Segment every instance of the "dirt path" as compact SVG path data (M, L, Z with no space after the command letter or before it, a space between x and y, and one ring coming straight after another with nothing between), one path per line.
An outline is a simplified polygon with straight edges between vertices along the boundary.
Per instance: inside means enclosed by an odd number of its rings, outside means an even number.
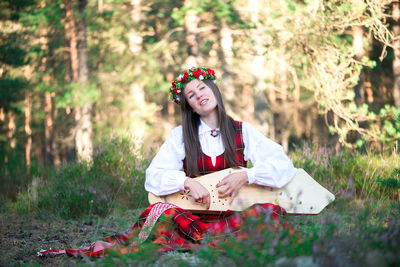
M131 227L135 221L140 211L128 211L120 216L111 216L105 219L98 218L77 220L63 220L59 218L51 217L42 218L39 216L29 216L9 214L0 214L0 266L12 266L28 264L37 264L49 266L76 266L82 259L74 259L64 255L60 255L51 257L38 257L36 253L42 249L49 249L80 248L88 245L93 241L102 239L105 236L123 232Z

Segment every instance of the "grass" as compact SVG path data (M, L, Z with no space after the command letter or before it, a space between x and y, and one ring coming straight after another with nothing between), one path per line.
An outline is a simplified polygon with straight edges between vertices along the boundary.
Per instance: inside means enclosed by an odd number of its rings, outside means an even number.
M50 174L42 177L34 177L26 190L18 193L16 201L9 203L9 210L19 213L26 213L35 212L56 214L65 219L74 218L80 218L94 215L103 217L109 215L114 209L134 209L148 205L146 192L144 190L144 173L149 161L141 158L136 147L132 145L128 139L116 138L95 149L93 162L72 162L56 170L52 170Z
M153 244L144 245L139 253L133 253L126 255L111 254L102 260L84 259L75 263L82 265L114 266L137 265L169 266L206 266L247 265L264 266L269 263L278 262L284 265L304 264L313 261L322 266L354 265L359 266L395 266L400 264L400 203L399 199L400 181L400 156L396 153L389 154L351 151L326 147L311 146L306 144L295 149L288 154L296 166L303 168L321 184L335 194L337 200L316 216L286 216L281 218L282 223L289 223L292 227L276 231L265 226L269 215L257 220L248 220L242 231L252 238L236 239L229 235L218 243L218 248L210 247L207 239L203 241L200 247L189 253L177 252L165 253L160 256ZM128 139L118 138L105 143L97 148L91 164L72 162L58 169L43 169L35 174L28 187L21 187L16 198L10 198L3 206L3 213L27 213L47 220L54 216L65 221L91 221L93 230L91 237L96 240L107 234L98 230L104 220L112 220L118 229L127 229L131 227L142 209L147 206L147 195L143 189L145 170L149 163L149 159L144 159L140 150L133 146Z

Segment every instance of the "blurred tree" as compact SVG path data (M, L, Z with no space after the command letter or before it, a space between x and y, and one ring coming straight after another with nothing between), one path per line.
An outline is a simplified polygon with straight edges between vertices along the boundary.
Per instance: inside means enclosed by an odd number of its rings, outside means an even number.
M186 58L186 69L193 66L198 66L199 62L199 47L198 34L199 30L198 28L200 20L199 11L199 6L197 6L197 1L185 0L183 8L185 9L184 23L185 29L185 38L187 45L188 55Z
M368 110L368 106L362 105L358 108L354 102L355 98L354 87L360 79L360 73L363 66L373 67L375 63L366 57L360 57L355 48L362 47L362 33L360 26L371 32L374 38L389 46L394 38L385 23L388 5L391 1L364 1L349 0L338 3L331 1L319 1L303 2L287 0L276 2L264 2L264 8L259 10L261 18L258 25L265 47L269 49L266 55L268 69L274 70L264 76L264 80L270 81L265 85L270 95L270 99L274 99L273 91L280 92L276 96L280 103L273 112L279 115L280 127L275 130L281 135L281 143L287 148L288 129L292 132L302 126L292 122L297 108L302 108L305 112L313 96L319 107L319 113L324 114L331 132L339 134L339 141L344 144L351 145L347 139L350 132L357 132L366 140L382 141L395 140L385 134L386 130L378 127L377 121L383 122L387 119L386 115L382 117ZM363 92L356 94L360 97L365 95Z
M20 12L32 5L31 1L2 1L0 4L0 152L0 165L8 161L8 157L12 150L17 149L17 137L18 117L20 110L17 103L24 99L24 92L28 86L28 82L21 71L27 64L26 58L27 52L24 46L28 41L20 35L22 29L18 22L20 18Z
M0 145L3 159L14 150L24 154L28 166L37 159L59 164L63 160L90 158L92 143L100 142L103 136L129 133L139 142L157 149L160 141L166 138L171 128L179 121L179 107L169 102L167 95L171 80L191 65L211 66L216 70L220 87L226 98L228 112L236 119L250 121L264 133L288 149L290 143L304 138L319 142L336 142L337 138L351 146L349 137L357 132L365 142L373 140L390 144L399 138L400 127L396 123L398 111L391 105L396 98L396 88L390 75L398 76L398 46L386 23L390 11L393 17L393 32L397 36L395 20L399 2L371 0L320 1L204 0L179 1L175 0L64 0L48 1L8 0L0 2ZM379 59L380 49L392 46L384 62ZM335 134L333 138L328 138L328 129Z
M87 101L79 101L75 108L74 113L75 111L76 129L75 143L78 159L83 160L91 160L93 151L92 138L91 133L92 135L92 106L91 99L84 99ZM89 89L89 77L88 56L86 34L86 12L87 0L78 0L78 12L76 24L76 37L77 45L78 67L78 85L81 94L86 94Z
M47 16L43 21L39 21L40 36L39 39L42 56L40 60L40 64L39 69L42 74L41 81L43 85L44 91L44 110L45 114L44 125L44 131L45 135L44 140L45 145L44 150L44 157L47 162L52 165L53 163L53 151L54 129L53 106L52 92L49 90L50 88L51 79L48 68L48 64L49 46L48 48L49 39L48 35L50 26L46 23L49 19ZM46 0L40 0L40 8L42 11L50 8L46 6ZM44 15L45 14L48 12L44 11Z
M394 85L393 90L393 95L394 103L396 107L400 108L400 5L399 1L393 1L392 8L392 17L394 21L393 30L394 39L393 48L394 57L393 62Z

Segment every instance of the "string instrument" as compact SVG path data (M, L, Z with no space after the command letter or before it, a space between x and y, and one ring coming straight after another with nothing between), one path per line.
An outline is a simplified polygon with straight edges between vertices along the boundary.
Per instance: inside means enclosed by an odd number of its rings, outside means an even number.
M216 186L223 178L232 173L243 171L243 168L231 168L194 178L204 186L210 193L210 207L208 211L204 204L195 202L189 190L184 190L165 196L157 196L152 193L147 194L150 204L161 202L174 204L184 209L197 213L217 213L228 210L241 211L257 203L273 203L285 209L288 214L318 214L330 203L335 200L335 196L312 178L307 172L302 169L298 169L293 178L283 188L276 188L251 184L253 185L244 185L233 199L232 204L229 204L230 197L224 198L219 198Z

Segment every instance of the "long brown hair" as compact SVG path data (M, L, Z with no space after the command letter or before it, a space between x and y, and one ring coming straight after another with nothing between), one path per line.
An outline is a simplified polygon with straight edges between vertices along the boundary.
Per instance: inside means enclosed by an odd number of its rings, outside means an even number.
M187 176L192 177L200 176L197 164L197 160L202 154L201 146L199 139L198 130L200 123L200 116L192 108L186 100L183 91L182 93L181 102L182 120L183 138L185 147L186 165ZM226 164L230 167L234 167L238 165L236 159L235 151L236 147L236 126L234 120L229 116L226 113L220 91L216 84L212 81L207 79L202 81L212 90L217 101L218 124L225 149L225 158Z

